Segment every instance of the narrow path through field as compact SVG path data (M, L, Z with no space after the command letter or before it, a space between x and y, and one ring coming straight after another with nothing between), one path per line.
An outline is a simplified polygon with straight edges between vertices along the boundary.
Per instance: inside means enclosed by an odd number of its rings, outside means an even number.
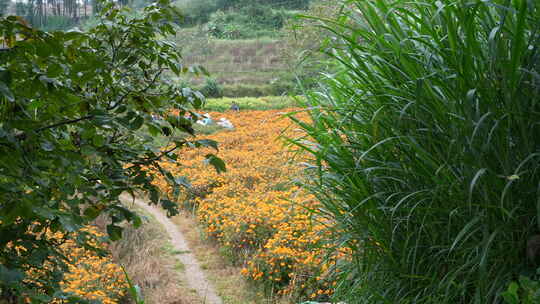
M217 294L215 290L206 277L195 257L191 252L184 237L175 224L158 209L148 205L148 203L140 199L135 199L135 204L142 208L155 217L157 221L163 225L171 239L171 243L173 246L175 251L179 253L175 257L185 266L185 270L188 286L196 291L205 304L222 304L223 301ZM126 202L132 203L134 201L128 194L121 197Z

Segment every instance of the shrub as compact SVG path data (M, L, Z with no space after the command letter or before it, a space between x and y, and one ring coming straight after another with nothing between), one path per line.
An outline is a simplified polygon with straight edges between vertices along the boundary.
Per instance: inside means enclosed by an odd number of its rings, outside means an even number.
M56 16L52 15L54 16L48 16L46 21L41 28L42 30L46 31L63 30L67 30L71 28L76 25L77 25L78 21L77 21L71 17L65 16Z
M210 16L209 21L207 25L209 33L216 38L227 39L246 39L267 36L274 36L280 32L276 31L282 28L285 20L289 16L282 11L273 9L268 6L252 4L235 9L217 11Z
M305 9L308 7L311 0L290 0L286 1L280 0L216 0L220 8L239 7L252 4L262 4L266 5L270 7L278 8L297 9Z
M513 281L509 285L507 290L501 294L506 304L532 304L540 302L540 281L538 281L538 276L539 272L537 270L536 278L532 278L525 276L520 276L518 282Z
M268 84L261 85L245 84L237 84L223 85L223 97L253 97L276 96L281 96L285 95L298 93L296 88L293 82L289 82L282 80L278 80Z
M515 274L534 266L525 255L528 239L539 233L538 202L540 195L540 94L538 30L540 11L537 3L529 1L358 1L348 1L340 18L326 24L336 34L328 53L340 64L341 73L328 76L323 89L309 94L307 104L311 109L312 124L298 122L313 140L296 142L316 158L308 187L324 205L322 212L329 215L343 230L340 240L348 244L355 253L354 262L343 273L338 294L360 303L496 303L503 301L500 295Z
M260 17L258 16L267 17L267 13L260 14L260 12L255 14L252 10L255 8L258 9L264 8L265 10L280 9L287 9L291 10L300 9L306 9L309 5L310 0L277 1L270 1L262 0L258 1L248 0L184 0L182 1L177 1L177 5L184 15L184 24L189 25L200 24L208 22L212 14L218 11L229 11L234 12L239 10L246 14L246 8L247 8L249 16Z
M181 12L184 18L183 23L189 25L205 23L207 22L210 15L218 9L218 5L216 0L195 0L193 1L182 1L177 5Z
M207 78L207 79L204 86L200 89L200 91L205 97L209 97L218 98L223 96L223 92L221 87L220 85L215 79L211 78Z
M272 92L271 86L267 85L262 85L240 84L233 84L231 85L225 85L223 88L223 96L228 97L257 97L268 96L273 95Z

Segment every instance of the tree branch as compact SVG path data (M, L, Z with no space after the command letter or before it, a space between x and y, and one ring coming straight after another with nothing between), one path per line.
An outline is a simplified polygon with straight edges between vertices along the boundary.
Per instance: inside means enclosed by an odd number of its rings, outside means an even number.
M142 165L146 165L153 162L158 160L162 158L166 155L182 147L179 145L177 145L169 150L163 151L157 156L152 158L147 158L143 160L131 163L134 164L126 169L130 169L134 167Z
M39 132L49 129L54 128L61 126L76 123L85 120L90 119L94 117L93 115L88 115L80 118L69 120L64 121L60 122L47 126L39 128L34 131Z

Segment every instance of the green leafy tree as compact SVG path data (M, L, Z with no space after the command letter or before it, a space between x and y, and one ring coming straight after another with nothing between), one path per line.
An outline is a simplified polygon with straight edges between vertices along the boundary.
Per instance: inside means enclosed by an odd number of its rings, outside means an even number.
M0 17L5 15L7 14L7 10L10 4L10 0L0 0Z
M0 20L0 37L10 48L0 52L0 301L28 298L35 302L49 302L54 296L82 303L59 289L59 285L65 265L63 256L56 249L67 238L74 238L82 246L90 249L89 236L79 229L105 213L111 220L107 228L110 239L117 240L123 235L119 223L127 221L139 226L140 218L120 203L119 196L123 193L145 192L153 204L160 204L170 216L176 213L176 205L166 197L161 196L153 182L155 174L164 174L178 192L185 179L174 177L158 164L162 158L176 159L176 151L185 146L197 147L204 146L217 147L216 142L192 139L194 132L191 126L198 115L192 111L203 104L203 97L200 93L166 83L164 73L179 75L188 71L174 45L162 39L175 31L167 21L175 18L176 11L167 0L161 0L145 8L141 17L132 18L126 8L118 8L111 4L104 4L100 24L86 32L75 31L47 33L29 27L22 18L11 16ZM167 136L170 140L166 150L155 149L152 143L154 136ZM206 160L220 170L224 170L224 162L209 153ZM172 136L176 130L186 133L182 140ZM40 269L38 278L27 274ZM61 237L52 235L60 231Z
M223 8L227 8L237 6L239 7L250 4L251 5L255 3L270 6L276 8L280 7L284 8L295 9L307 9L311 0L251 0L215 0L218 7Z
M281 0L270 1L266 0L193 0L181 2L178 5L184 16L183 23L188 24L202 24L211 21L211 15L220 11L227 11L231 8L232 12L227 13L229 21L234 21L231 19L241 19L250 18L252 22L266 24L270 22L273 26L280 28L283 21L283 15L278 13L277 9L287 9L291 10L300 9L308 9L311 0L289 0L285 1ZM249 27L254 25L252 24L246 26Z
M30 2L24 3L19 1L15 3L15 14L18 16L30 16L32 15L33 7L33 2L28 1Z

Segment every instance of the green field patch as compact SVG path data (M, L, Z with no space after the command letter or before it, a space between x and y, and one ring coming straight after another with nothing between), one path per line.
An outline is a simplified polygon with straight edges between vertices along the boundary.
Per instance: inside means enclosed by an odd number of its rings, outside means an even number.
M251 97L233 98L226 98L207 99L204 109L208 111L212 111L223 112L231 109L233 102L237 104L240 110L267 110L289 108L298 106L298 97L282 96L269 96L256 98Z

